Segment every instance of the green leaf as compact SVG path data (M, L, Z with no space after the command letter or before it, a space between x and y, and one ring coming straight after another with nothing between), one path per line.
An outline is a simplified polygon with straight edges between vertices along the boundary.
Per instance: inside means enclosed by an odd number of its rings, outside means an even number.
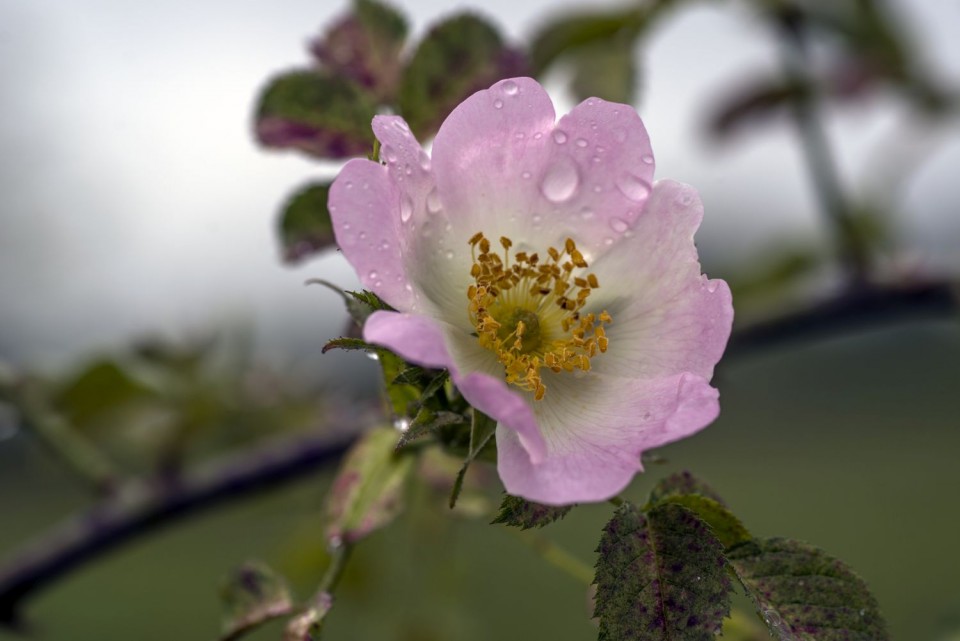
M721 505L725 505L723 499L707 483L696 477L688 471L684 470L671 475L661 480L652 490L648 501L651 505L661 501L670 496L694 494L704 496L714 500Z
M284 260L289 263L294 263L334 245L335 241L332 223L327 207L329 184L320 183L310 185L300 190L284 205L279 224L279 229L283 250Z
M413 457L395 453L396 432L389 428L378 428L367 433L348 453L335 479L327 499L327 540L332 545L350 544L389 523L403 510L405 485L413 464Z
M519 52L506 46L495 28L484 20L472 14L459 14L433 27L422 40L403 73L399 93L400 112L418 137L425 138L435 133L443 121L458 104L478 90L485 89L500 79L525 75L527 64Z
M268 147L296 149L318 158L344 158L368 153L373 139L371 124L377 105L367 92L347 79L316 71L303 70L285 73L272 79L261 95L256 116L256 134L260 143Z
M498 513L492 524L502 524L520 528L524 530L532 528L540 528L563 518L572 509L573 505L563 506L552 506L544 505L506 494L503 500Z
M66 382L54 399L57 409L64 414L70 424L82 429L86 428L109 413L137 401L154 396L153 390L138 381L115 361L106 359L93 362Z
M376 311L396 311L371 291L363 290L359 292L351 291L345 291L330 282L320 279L309 279L305 283L321 285L336 293L344 300L348 313L358 326L362 326L365 320Z
M635 101L637 84L636 79L637 72L634 51L634 38L618 34L610 39L582 47L571 55L574 70L571 85L574 95L581 100L597 97L610 101L629 104Z
M719 502L711 498L696 494L678 494L669 496L662 500L660 504L667 503L679 505L688 509L708 525L726 550L738 544L751 540L752 536L740 520Z
M809 544L787 539L771 538L754 540L735 548L728 553L729 562L773 635L781 641L811 640L820 641L882 641L890 639L877 603L863 580L842 562Z
M539 76L560 57L578 48L624 37L631 41L641 31L647 20L647 8L605 13L594 12L566 15L548 24L533 36L530 56L533 74Z
M394 8L375 0L356 0L353 12L337 21L323 37L311 43L311 51L322 65L335 73L349 78L381 99L389 99L394 93L399 80L402 63L401 51L405 41L408 28L405 18Z
M376 353L383 349L378 346L369 344L361 339L349 337L341 337L329 340L322 349L322 354L332 349L353 350L358 350Z
M453 509L461 491L467 470L472 462L492 440L496 432L497 422L488 416L474 408L473 413L473 421L471 425L469 450L462 466L455 479L448 506Z
M401 448L415 440L448 425L466 424L466 419L460 414L452 412L442 411L435 412L427 408L422 407L405 432L403 432L396 446L397 448Z
M707 641L720 631L723 618L729 613L731 585L720 543L705 524L684 507L667 503L653 508L645 515L634 505L625 502L616 512L605 528L599 544L596 571L597 592L595 614L600 620L599 641Z
M289 590L283 578L276 574L262 562L250 561L235 570L225 580L221 593L226 609L222 630L221 641L229 641L237 639L265 622L290 614L293 607Z

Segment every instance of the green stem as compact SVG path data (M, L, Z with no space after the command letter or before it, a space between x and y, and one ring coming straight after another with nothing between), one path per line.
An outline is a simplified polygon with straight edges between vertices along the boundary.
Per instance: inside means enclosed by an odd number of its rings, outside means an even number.
M351 544L347 543L343 543L331 549L331 561L324 575L318 588L318 594L326 593L331 595L342 576L353 548Z
M580 560L552 541L542 536L533 534L525 534L519 531L511 529L521 540L529 546L544 560L572 577L588 586L594 582L594 569L584 563Z
M831 221L842 262L855 282L862 283L866 281L869 270L869 256L859 237L851 212L850 200L845 193L840 181L834 154L822 125L813 88L814 84L808 73L809 62L806 48L805 27L802 16L789 13L778 16L778 41L781 45L781 56L784 73L791 82L806 89L798 91L792 105L793 116L798 133L803 153L821 209Z

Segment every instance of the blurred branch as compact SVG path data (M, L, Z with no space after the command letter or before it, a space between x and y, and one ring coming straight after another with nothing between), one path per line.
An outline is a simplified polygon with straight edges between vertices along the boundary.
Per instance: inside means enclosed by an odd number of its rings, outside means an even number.
M738 356L784 344L823 337L885 324L929 318L946 318L960 314L960 295L956 284L944 280L904 284L874 284L854 286L829 299L781 316L736 329L731 337L727 350L727 357Z
M0 568L0 624L16 627L20 624L19 607L24 599L86 563L161 526L201 510L255 493L300 478L341 457L355 437L343 436L336 438L325 434L294 438L272 447L256 447L251 451L206 465L175 480L131 481L120 487L114 495L58 527L35 544L16 553L10 562Z
M819 117L815 91L806 90L792 92L792 110L806 162L822 209L833 223L833 230L837 237L841 259L854 282L865 282L869 273L869 255L858 235L849 200L842 188L833 153ZM778 41L781 45L782 61L788 86L811 87L805 17L800 11L796 11L787 6L775 13L774 18L778 27Z

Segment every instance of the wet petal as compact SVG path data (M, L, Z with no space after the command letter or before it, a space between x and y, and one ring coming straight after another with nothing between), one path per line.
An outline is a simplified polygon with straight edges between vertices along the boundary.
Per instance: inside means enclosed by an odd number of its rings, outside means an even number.
M596 372L627 377L653 378L688 371L709 379L724 350L731 331L733 311L730 289L724 281L708 279L702 275L693 236L703 216L703 206L694 188L673 181L661 181L656 184L650 201L628 235L591 267L602 285L591 299L591 309L607 309L614 319L606 329L611 348L593 362Z
M643 451L689 436L712 422L719 413L718 394L702 377L686 373L649 381L602 377L598 375L577 379L560 376L552 378L547 396L535 410L547 444L546 456L539 463L532 461L524 446L510 430L498 430L498 470L508 492L537 502L556 504L605 500L623 490L637 472L641 471L640 456Z

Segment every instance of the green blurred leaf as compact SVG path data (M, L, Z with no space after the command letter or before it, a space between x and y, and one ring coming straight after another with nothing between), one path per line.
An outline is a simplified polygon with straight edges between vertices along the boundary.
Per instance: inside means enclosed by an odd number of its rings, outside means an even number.
M725 505L723 499L704 481L696 477L690 471L684 470L673 474L661 480L651 491L648 503L652 505L671 496L680 495L700 495L712 499L721 505Z
M65 382L55 397L54 402L57 408L73 426L84 429L113 411L117 410L130 403L154 396L154 391L136 379L115 361L109 358L91 363Z
M594 12L565 15L545 25L533 36L530 55L532 69L535 75L539 76L552 64L564 55L582 47L622 39L632 42L634 37L642 30L648 19L649 14L646 8L631 9L605 13Z
M814 89L797 79L787 80L775 78L757 80L736 90L732 95L717 100L707 120L707 127L710 134L720 139L729 138L740 132L747 131L759 124L777 117L787 117L790 108Z
M729 613L731 583L726 571L721 545L706 525L687 509L668 503L653 508L645 515L631 503L623 503L606 526L599 544L596 571L597 592L595 614L600 620L599 640L607 641L705 641L720 631L723 618Z
M491 524L502 524L520 528L524 530L532 528L540 528L563 518L572 509L573 505L563 506L550 506L537 503L518 497L506 495L501 503L499 512Z
M284 206L279 221L279 228L283 251L284 260L289 263L294 263L334 245L335 241L332 222L327 207L329 184L320 183L310 185L302 189L292 196Z
M413 457L395 452L397 436L395 431L389 428L377 428L364 435L346 456L336 477L327 499L327 541L334 546L353 543L389 523L402 511L404 503L404 488L413 466Z
M406 37L408 28L405 18L393 7L375 0L355 0L353 12L337 21L324 36L311 44L311 50L321 64L338 75L346 76L381 99L388 99L393 96L399 79L402 62L401 53Z
M419 45L404 71L399 90L399 105L401 114L418 137L425 138L435 133L445 118L458 104L478 90L485 89L500 79L524 75L526 71L526 63L521 53L506 46L495 28L483 19L471 14L461 14L450 18L430 29Z
M634 53L634 39L618 34L608 39L582 47L571 54L573 69L571 88L575 96L580 100L597 97L610 101L629 104L635 102L637 85L636 78L637 72Z
M226 579L221 592L226 611L222 627L221 641L231 641L239 638L265 622L288 615L292 612L293 606L289 590L284 579L261 562L251 561L234 570Z
M365 154L371 149L373 137L371 123L376 111L375 101L367 92L347 79L321 72L304 70L285 73L271 79L260 97L256 115L256 134L260 143L268 147L297 149L318 158L343 158Z
M890 639L877 603L862 579L843 563L813 546L789 539L771 538L754 540L735 548L728 553L729 562L773 635L781 641L808 639L819 641L882 641Z
M735 299L746 305L774 300L786 293L803 278L811 274L823 261L822 251L815 247L798 247L783 247L765 257L757 257L750 268L742 273L728 276L727 280Z
M669 496L662 500L660 504L669 503L679 505L689 510L708 525L725 549L729 549L738 544L751 540L751 535L741 521L719 502L711 498L696 494L679 494Z

